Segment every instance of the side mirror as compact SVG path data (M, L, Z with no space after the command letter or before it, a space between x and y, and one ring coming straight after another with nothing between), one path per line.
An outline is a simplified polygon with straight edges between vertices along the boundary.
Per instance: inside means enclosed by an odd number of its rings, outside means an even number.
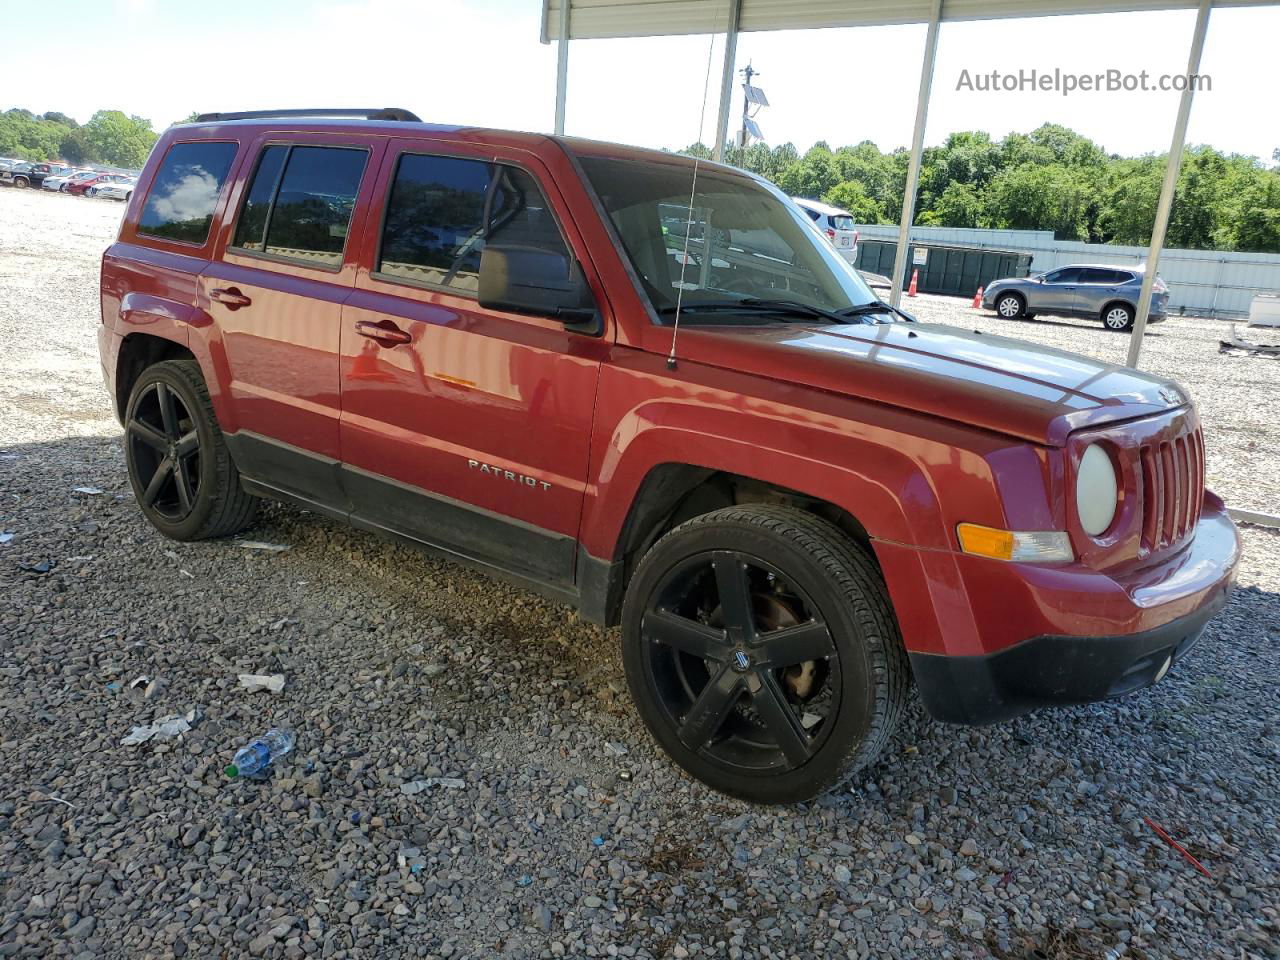
M481 256L478 283L478 303L484 308L555 317L569 324L590 324L597 318L596 306L579 263L563 253L530 246L495 244L486 244Z

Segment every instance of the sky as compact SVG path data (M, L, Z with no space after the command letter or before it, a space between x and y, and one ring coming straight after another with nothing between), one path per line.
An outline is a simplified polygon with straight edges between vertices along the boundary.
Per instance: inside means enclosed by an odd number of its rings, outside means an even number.
M286 107L400 106L430 121L550 131L554 117L555 46L539 44L541 0L297 0L273 5L257 0L222 0L216 7L173 0L75 0L59 5L58 29L5 30L0 36L0 69L6 77L39 77L39 83L5 83L0 109L60 110L83 122L101 107L147 117L158 130L191 112ZM1167 151L1179 95L1175 92L982 92L958 87L991 70L1090 73L1113 70L1157 76L1184 72L1195 14L1193 10L943 24L925 144L939 144L954 130L982 129L998 138L1050 122L1066 124L1114 153L1127 154ZM925 27L907 26L741 34L736 63L752 63L771 104L756 117L770 145L791 141L802 151L821 138L834 147L869 139L885 150L910 144ZM566 133L670 149L714 138L723 38L704 36L574 41L570 48ZM1280 6L1214 10L1200 72L1210 76L1213 89L1197 93L1187 140L1268 160L1280 143L1275 38L1280 36ZM739 92L731 109L735 128L742 110Z

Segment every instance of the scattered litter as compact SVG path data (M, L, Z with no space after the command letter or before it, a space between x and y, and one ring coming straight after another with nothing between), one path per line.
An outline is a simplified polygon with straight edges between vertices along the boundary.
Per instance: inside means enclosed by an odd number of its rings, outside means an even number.
M290 625L296 625L299 621L295 619L287 618L281 618L281 619L272 623L269 628L273 632L281 630L284 627Z
M147 675L140 675L130 682L129 687L132 689L137 687L141 684L149 683L150 679Z
M57 565L54 561L46 559L33 564L19 564L20 568L25 571L38 574L47 574Z
M605 742L605 748L606 752L614 756L624 756L629 752L627 746L620 742Z
M95 555L83 555L79 556L68 557L65 562L67 563L90 562L95 559Z
M1226 340L1220 340L1219 354L1233 354L1236 350L1248 355L1275 358L1280 358L1280 343L1260 343L1242 339L1237 335L1236 326L1233 322L1230 326L1230 338Z
M178 560L179 558L178 554L172 550L165 550L164 553L165 556L174 560Z
M123 686L122 682L118 680L107 682L106 686L107 690L113 693L119 692Z
M45 794L46 798L51 801L64 805L71 809L75 809L75 805L53 794Z
M527 887L533 883L533 879L531 875L527 874L523 874L518 878L517 883L522 887Z
M185 569L180 569L180 573L185 576L191 579L195 579L194 575Z
M593 846L600 847L604 845L605 841L602 836L597 835L592 837L591 842Z
M0 544L6 544L10 542L14 538L14 534L11 532L0 532Z
M811 729L821 722L822 716L812 712L806 711L801 715L801 725L806 731Z
M137 745L148 741L154 738L169 739L190 731L192 722L196 719L197 713L194 707L184 715L172 715L164 717L148 725L133 727L128 735L121 741L121 745Z
M1197 859L1178 843L1161 827L1149 817L1144 817L1144 822L1149 826L1166 842L1177 851L1201 873L1212 880L1213 876Z
M250 692L258 692L264 690L268 690L273 693L281 692L285 684L285 678L283 674L265 675L239 674L238 679L241 686Z
M239 546L246 549L271 552L282 552L290 549L289 545L269 543L269 542L253 540L247 540L245 541L239 541Z
M414 795L435 786L439 786L449 789L460 789L465 787L465 781L457 778L443 777L432 777L416 780L400 784L400 791L406 795Z
M256 738L236 752L232 762L223 771L230 777L265 777L268 768L273 762L291 751L296 743L296 736L292 731L282 728L272 728L260 737Z
M618 774L619 780L630 782L633 778L633 773L629 770L621 770Z
M105 492L103 489L91 486L81 486L73 488L73 492L89 495L100 495Z

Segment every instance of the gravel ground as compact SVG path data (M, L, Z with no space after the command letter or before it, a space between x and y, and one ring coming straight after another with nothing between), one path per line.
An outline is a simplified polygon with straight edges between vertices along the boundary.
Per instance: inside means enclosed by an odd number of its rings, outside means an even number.
M100 382L95 344L97 260L121 213L112 203L0 189L0 530L14 536L0 547L0 956L883 957L1272 957L1280 956L1280 738L1274 686L1280 661L1280 535L1248 527L1240 590L1192 657L1156 688L1107 705L1049 711L989 729L940 726L915 713L884 760L844 791L800 807L758 809L708 793L659 755L626 703L615 634L580 622L565 608L290 507L270 507L250 536L290 547L270 555L226 541L183 545L165 541L144 523L128 491L117 428ZM1215 355L1219 324L1175 319L1149 338L1147 363L1184 379L1204 408L1213 481L1243 506L1276 509L1276 365ZM297 747L267 782L227 781L220 770L243 741L276 723L298 731ZM1014 333L1118 359L1124 340L1084 324L1026 323ZM914 300L919 315L1007 333L1012 325L938 298ZM122 746L131 727L194 710L190 731L179 739ZM1203 877L1142 822L1151 816L1206 865ZM283 673L281 694L240 690L237 673ZM428 777L456 778L407 794L401 785Z

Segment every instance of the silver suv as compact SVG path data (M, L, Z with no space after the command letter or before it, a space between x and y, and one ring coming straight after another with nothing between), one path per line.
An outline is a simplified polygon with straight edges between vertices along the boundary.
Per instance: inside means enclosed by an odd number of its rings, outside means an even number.
M1141 268L1122 268L1109 265L1066 265L1045 273L1023 278L1010 278L993 281L984 291L982 307L993 310L1006 319L1031 318L1039 313L1096 318L1109 330L1128 331L1133 325L1144 273ZM1168 288L1158 275L1154 282L1149 322L1164 320L1168 299Z

